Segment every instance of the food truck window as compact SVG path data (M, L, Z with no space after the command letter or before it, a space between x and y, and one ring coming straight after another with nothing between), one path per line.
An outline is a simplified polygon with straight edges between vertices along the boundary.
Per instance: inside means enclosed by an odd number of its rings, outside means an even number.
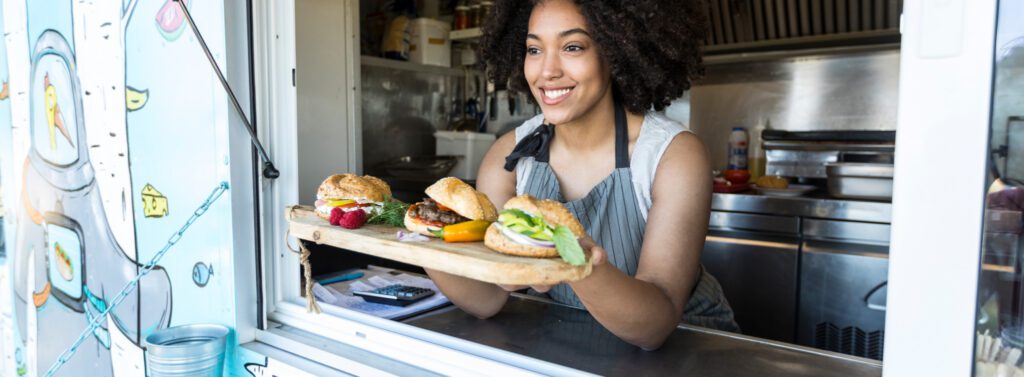
M383 59L382 33L393 15L377 1L342 2L326 5L310 1L295 1L294 46L273 35L267 36L264 56L278 70L261 74L275 112L262 115L274 157L280 167L293 166L266 194L264 238L267 248L268 330L279 324L360 344L386 328L407 335L410 330L393 321L413 314L384 315L354 308L360 303L345 291L356 283L421 278L423 269L287 236L288 224L281 210L296 204L312 205L323 178L342 172L382 176L409 169L410 162L431 167L442 161L422 159L441 153L434 133L446 127L463 128L473 92L490 92L477 73L458 67L462 60L475 58L452 42L451 67ZM838 209L852 205L863 218L822 218L823 214L757 213L769 223L762 233L735 227L738 221L755 217L750 210L721 208L711 216L718 228L706 240L703 263L721 282L740 320L748 335L875 359L880 366L886 309L890 202L884 195L857 201L836 201ZM855 134L866 139L832 145L833 162L891 164L893 157L899 60L898 5L869 13L879 15L877 39L814 44L811 51L784 51L792 41L769 41L758 46L765 54L734 54L747 39L781 39L766 35L763 23L743 32L743 38L715 33L708 49L721 55L707 58L708 79L695 85L683 104L666 112L684 115L698 134L703 135L714 160L725 160L728 132L738 123L757 126L756 109L765 112L780 131L869 131L863 134L836 132L827 135ZM500 119L488 118L487 131L500 134L537 113L525 99L497 95ZM421 199L425 187L440 177L410 177L387 181L398 199L412 203ZM814 199L834 199L824 187L827 177L822 165L788 174L794 183L819 184ZM785 148L797 143L820 155L819 140L803 140L800 132L784 133L796 139L775 139L773 152L792 152ZM782 168L806 161L769 158L770 168ZM768 273L743 273L744 269L763 272L764 260L783 266ZM830 33L824 24L807 24L808 33ZM317 297L322 314L310 314L309 296ZM392 342L393 347L414 344L415 340ZM459 36L473 33L463 30L449 34ZM800 27L785 32L801 34ZM846 49L842 44L863 44ZM787 159L799 153L782 153ZM387 165L397 161L408 166ZM736 111L739 102L746 111ZM820 20L831 22L835 15Z
M985 198L983 235L981 247L981 266L978 283L976 330L975 376L992 376L1007 372L1024 373L1018 356L1024 351L1024 263L1024 243L1020 240L1024 231L1024 123L1024 103L1021 89L1024 85L1024 27L1018 20L1024 9L1024 0L999 1L996 35L989 146L992 159L986 181L987 193Z

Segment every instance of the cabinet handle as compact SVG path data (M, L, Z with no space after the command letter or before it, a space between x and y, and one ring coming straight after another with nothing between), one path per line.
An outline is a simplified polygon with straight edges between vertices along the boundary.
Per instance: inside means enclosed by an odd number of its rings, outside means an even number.
M872 303L870 299L879 291L883 288L887 286L887 280L877 285L868 292L865 296L863 300L868 309L880 311L886 311L886 305L882 304Z
M795 243L789 243L769 241L765 241L754 239L750 239L726 237L718 236L708 235L704 238L706 242L715 242L759 247L763 248L784 249L790 249L795 250L799 248L799 245Z

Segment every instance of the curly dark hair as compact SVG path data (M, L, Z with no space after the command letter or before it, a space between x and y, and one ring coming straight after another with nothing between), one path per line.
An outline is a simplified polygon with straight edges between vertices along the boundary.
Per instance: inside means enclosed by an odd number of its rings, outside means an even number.
M707 31L703 0L574 0L587 22L595 41L601 48L602 57L610 67L614 97L631 113L642 113L652 108L661 111L691 87L691 82L703 75L701 48ZM524 76L525 43L530 15L534 6L542 0L497 0L492 15L486 23L479 43L480 65L487 73L488 79L498 85L507 83L509 90L530 92Z

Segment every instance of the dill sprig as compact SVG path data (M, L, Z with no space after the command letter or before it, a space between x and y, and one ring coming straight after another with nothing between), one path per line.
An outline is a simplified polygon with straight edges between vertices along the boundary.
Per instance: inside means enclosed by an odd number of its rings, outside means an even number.
M381 210L367 219L368 224L377 224L390 225L396 227L404 228L404 217L409 205L401 201L388 197L383 201Z

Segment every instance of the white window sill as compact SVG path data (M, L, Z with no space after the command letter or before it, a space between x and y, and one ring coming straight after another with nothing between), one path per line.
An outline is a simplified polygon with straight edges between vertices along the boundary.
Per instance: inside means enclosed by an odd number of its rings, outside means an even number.
M308 334L344 347L336 348L344 352L330 352L345 359L347 355L355 355L354 350L380 358L366 366L390 371L394 368L410 367L423 371L411 374L433 374L450 375L553 376L589 375L578 370L400 323L322 304L323 314L308 314L304 304L282 300L268 318L274 322L288 325L257 334L257 340L268 339L268 335L278 335L284 338L296 337L292 341L309 344L317 344L318 339L302 335ZM403 375L410 374L396 369L396 374ZM336 368L342 364L326 364Z

